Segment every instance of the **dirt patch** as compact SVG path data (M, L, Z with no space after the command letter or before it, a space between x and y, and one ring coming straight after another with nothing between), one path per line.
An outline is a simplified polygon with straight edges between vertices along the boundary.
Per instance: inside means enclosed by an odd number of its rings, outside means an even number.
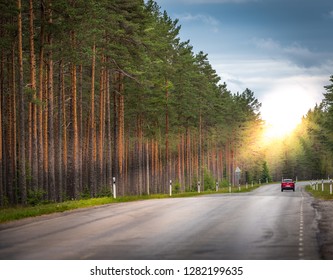
M333 260L333 201L327 201L316 199L313 204L314 208L318 211L318 227L319 231L317 237L319 245L320 255L322 259L329 260Z

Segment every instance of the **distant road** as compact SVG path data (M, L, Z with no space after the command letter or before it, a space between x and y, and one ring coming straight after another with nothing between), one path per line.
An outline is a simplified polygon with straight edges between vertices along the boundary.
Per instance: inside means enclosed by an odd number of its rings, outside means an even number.
M0 228L0 259L7 259L155 259L245 259L249 260L258 259L319 259L318 247L316 239L317 227L316 212L312 206L312 199L303 189L304 183L297 183L295 192L289 191L281 192L278 184L266 185L250 193L199 196L201 197L153 200L116 204L70 212L32 219L28 223L16 222Z

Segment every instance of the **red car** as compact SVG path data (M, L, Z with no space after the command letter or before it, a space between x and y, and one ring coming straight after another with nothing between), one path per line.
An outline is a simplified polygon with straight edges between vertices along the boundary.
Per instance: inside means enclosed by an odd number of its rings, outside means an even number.
M283 192L285 190L291 190L295 191L295 182L291 179L283 179L281 183L281 192Z

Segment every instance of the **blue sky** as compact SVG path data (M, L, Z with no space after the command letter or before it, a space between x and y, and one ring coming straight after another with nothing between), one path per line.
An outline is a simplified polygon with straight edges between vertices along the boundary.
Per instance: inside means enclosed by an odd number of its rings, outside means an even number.
M182 40L189 40L195 52L203 51L208 54L210 62L221 78L232 92L243 92L247 87L251 89L262 104L262 116L269 123L284 127L294 125L309 109L322 100L324 91L323 86L329 84L329 78L333 73L333 0L327 0L161 0L156 0L157 4L174 19L179 19L179 23L182 27L180 35ZM294 110L287 116L280 116L286 105Z

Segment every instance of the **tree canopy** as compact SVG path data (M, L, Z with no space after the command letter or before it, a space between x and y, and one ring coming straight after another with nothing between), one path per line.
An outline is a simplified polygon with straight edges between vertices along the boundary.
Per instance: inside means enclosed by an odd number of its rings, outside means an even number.
M190 41L183 42L179 36L180 27L177 20L172 19L153 1L134 0L99 1L95 0L61 1L44 0L16 1L0 0L1 25L0 114L1 121L0 134L0 205L15 204L26 204L37 200L58 201L111 194L112 176L117 180L120 195L133 194L166 193L170 179L178 184L181 191L195 190L199 180L204 188L210 188L213 181L227 181L234 184L234 171L238 165L244 171L242 179L259 179L263 160L256 143L262 123L259 111L261 105L249 88L240 93L231 93L213 68L204 52L194 53ZM331 110L331 87L322 114Z

